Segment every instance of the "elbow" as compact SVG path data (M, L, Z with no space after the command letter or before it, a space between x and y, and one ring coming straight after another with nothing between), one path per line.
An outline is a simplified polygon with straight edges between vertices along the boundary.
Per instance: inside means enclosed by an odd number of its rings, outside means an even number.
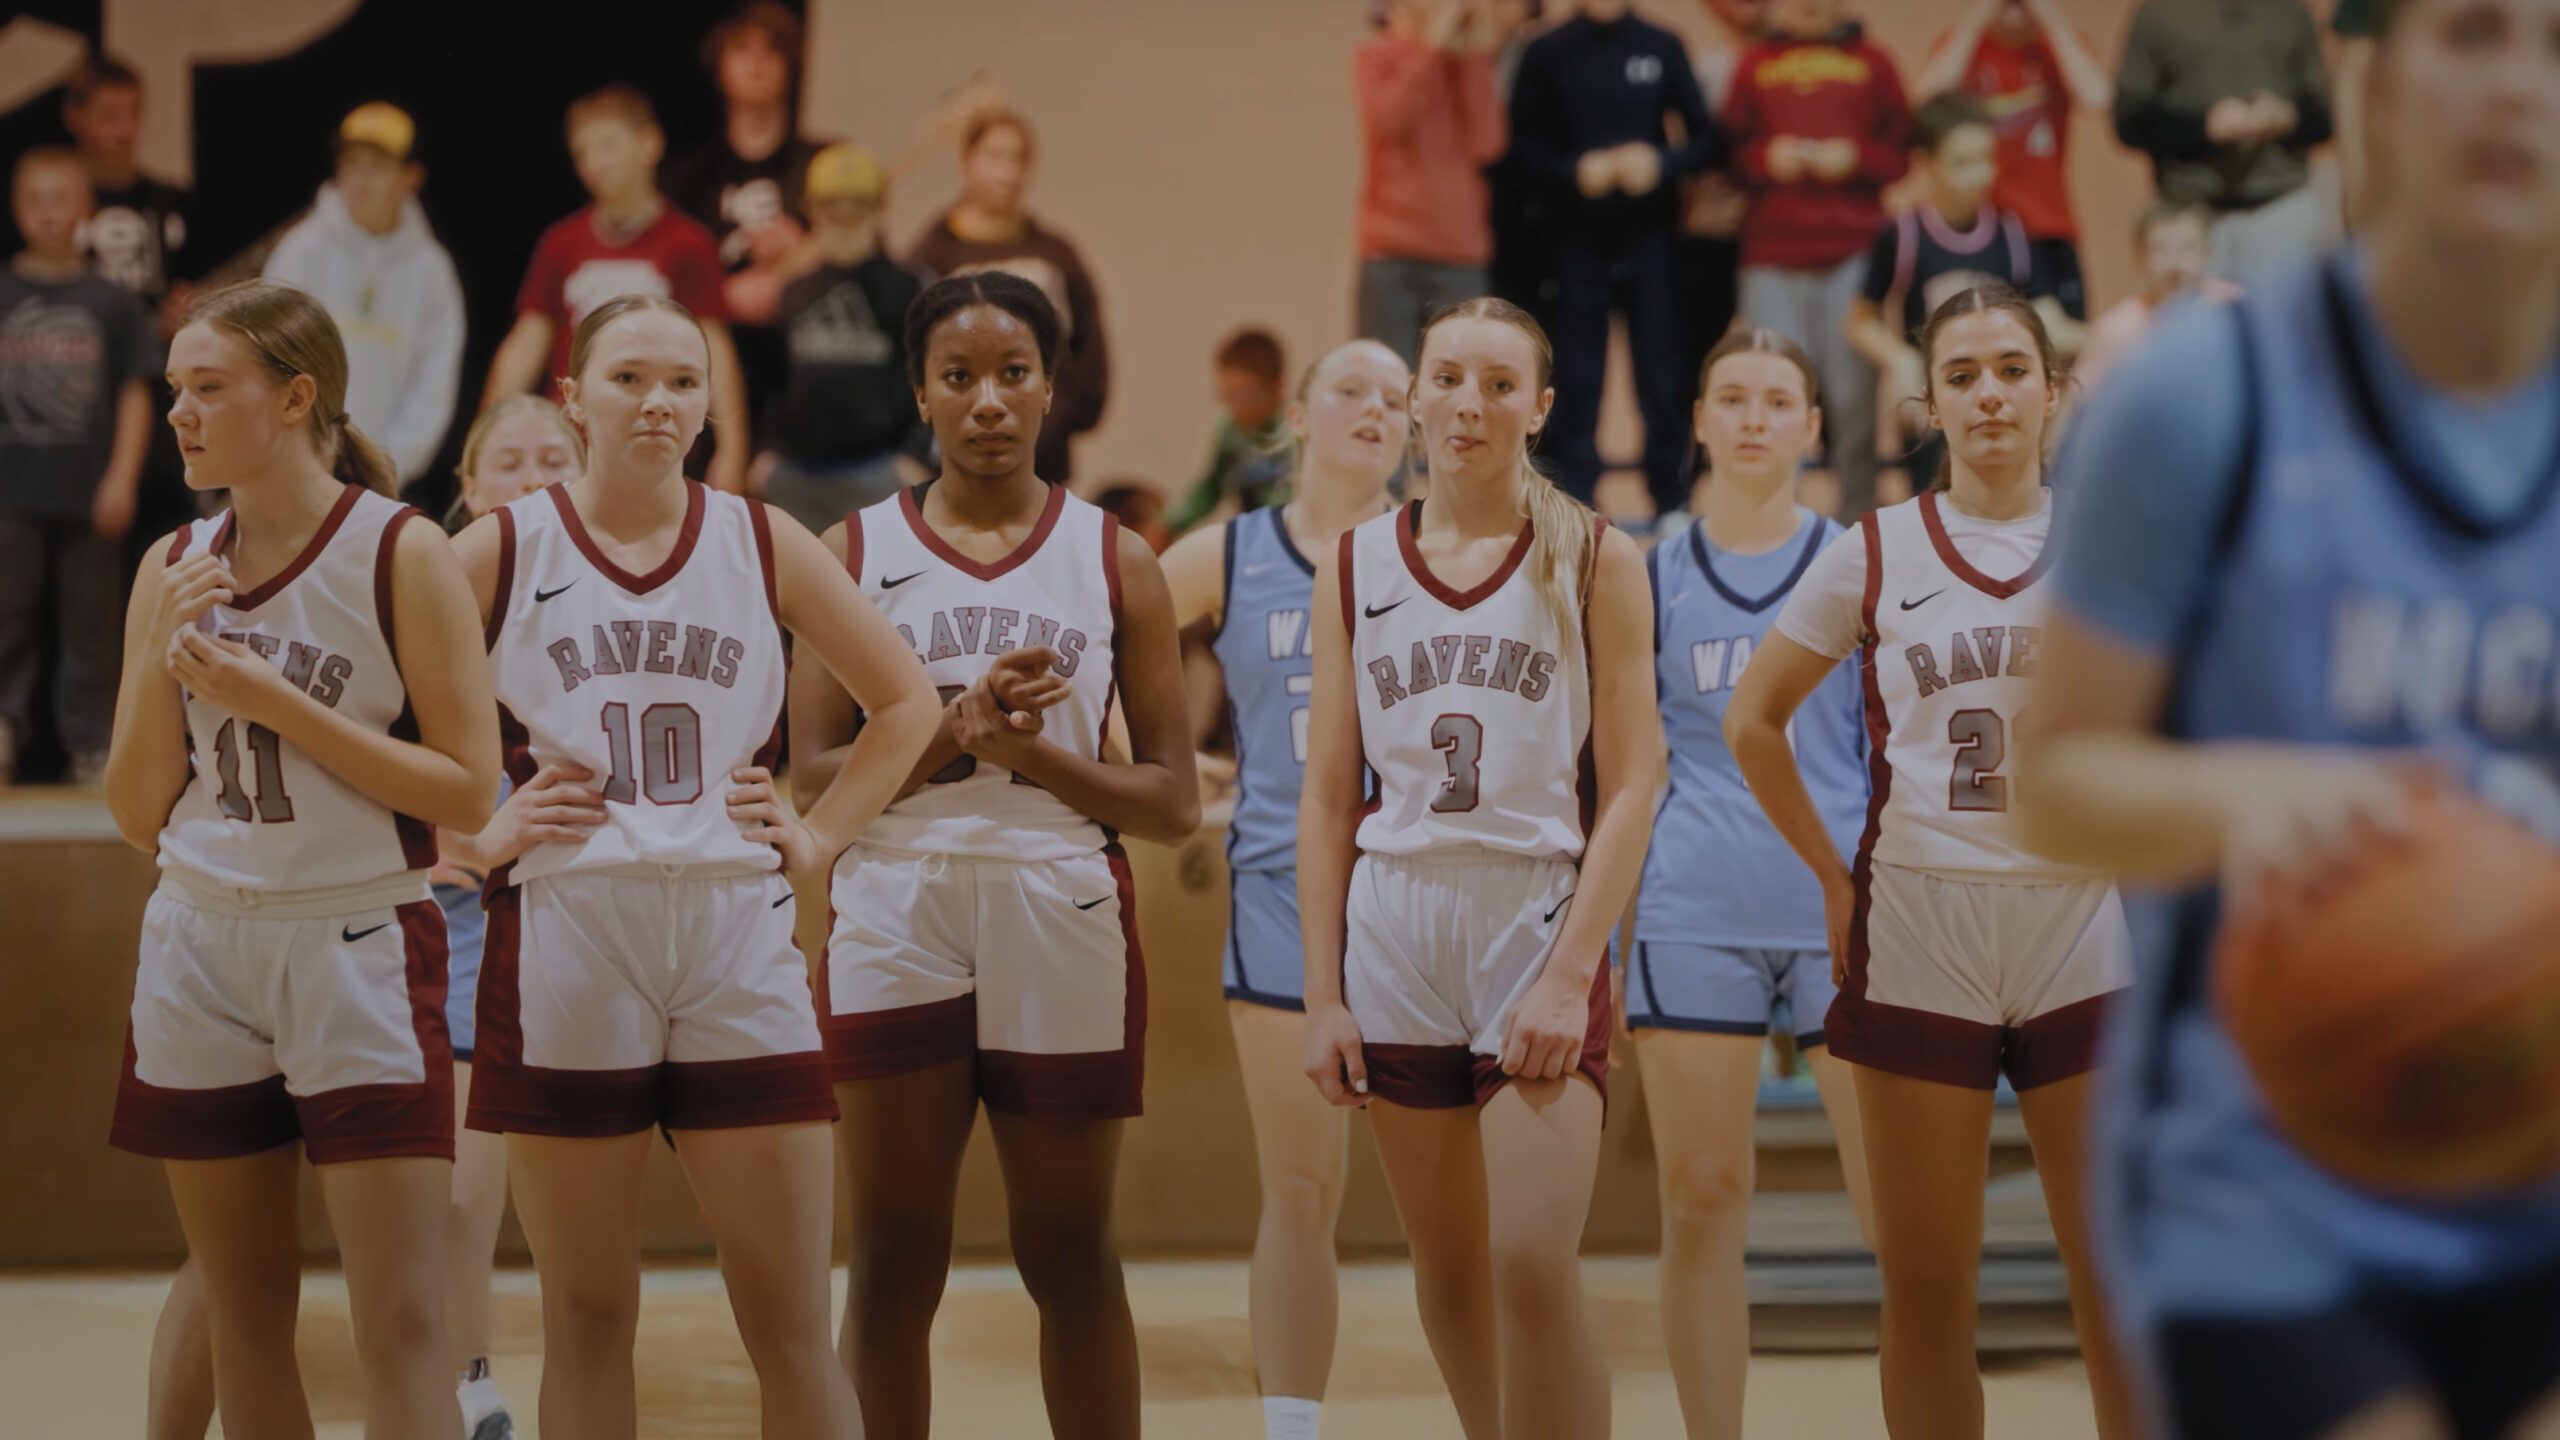
M467 834L476 834L487 826L494 814L498 801L498 773L493 769L487 774L470 774L434 807L437 813L419 815L414 817L442 829Z
M1203 812L1196 784L1186 786L1147 816L1143 826L1131 828L1128 833L1142 840L1167 846L1178 846L1199 831Z

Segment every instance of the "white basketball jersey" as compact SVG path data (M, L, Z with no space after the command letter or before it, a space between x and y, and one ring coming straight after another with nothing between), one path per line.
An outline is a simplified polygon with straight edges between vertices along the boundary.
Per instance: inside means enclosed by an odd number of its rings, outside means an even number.
M236 718L189 693L184 702L192 771L158 839L160 863L185 867L228 886L298 891L354 885L432 866L437 856L432 827L372 800L268 729ZM266 582L207 612L198 627L253 648L313 699L366 728L414 739L417 733L393 650L392 551L400 528L418 512L357 485L348 485L300 557ZM227 512L180 528L167 554L168 563L232 545L233 516Z
M2036 671L2052 544L2020 575L1994 579L1967 562L1947 535L1936 492L1871 513L1860 522L1868 569L1861 616L1869 639L1862 663L1869 733L1884 761L1873 781L1864 849L1878 862L1971 879L2044 880L2085 874L2034 855L2020 844L2013 805L2016 729Z
M1528 526L1497 571L1466 593L1447 586L1426 565L1414 539L1420 501L1347 531L1341 542L1342 606L1350 634L1364 756L1379 786L1378 804L1358 828L1358 845L1366 853L1403 854L1471 846L1537 858L1579 859L1587 832L1586 794L1581 782L1591 714L1585 645L1569 644L1522 565L1532 544ZM1581 596L1568 597L1567 613L1580 613Z
M767 518L763 504L687 482L688 512L675 546L653 572L635 576L605 557L574 508L566 484L535 493L500 509L500 574L489 627L492 669L513 778L520 785L546 763L571 761L596 775L608 817L579 844L545 842L524 853L510 873L518 881L559 873L646 865L780 867L779 852L745 837L725 805L733 768L776 760L787 669Z
M1042 714L1042 738L1074 753L1099 757L1116 683L1115 645L1120 603L1117 519L1053 484L1040 519L1016 551L986 564L962 555L929 527L921 512L922 489L910 489L858 512L848 522L846 565L859 585L916 651L946 704L984 674L997 655L1026 646L1048 646L1057 656L1052 673L1069 682L1070 696ZM911 851L1022 860L1058 859L1094 852L1110 839L1101 826L1025 777L965 754L883 812L862 837L865 844Z

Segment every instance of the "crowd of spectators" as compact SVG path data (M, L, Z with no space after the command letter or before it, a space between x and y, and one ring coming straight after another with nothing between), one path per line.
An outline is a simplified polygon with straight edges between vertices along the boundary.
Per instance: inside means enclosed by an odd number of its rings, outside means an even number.
M1699 360L1737 322L1783 331L1814 356L1825 395L1826 475L1807 489L1845 513L1896 497L1931 465L1910 334L1943 296L1989 277L2028 292L2090 386L2176 306L2227 299L2250 270L2313 250L2339 233L2362 183L2354 108L2373 0L2336 0L2341 64L2333 82L2310 0L2137 0L2112 63L2047 0L1977 0L1907 69L1865 31L1856 0L1702 0L1699 50L1616 0L1372 0L1372 31L1349 56L1360 131L1354 328L1407 354L1432 309L1488 291L1525 305L1551 333L1557 396L1543 457L1573 494L1676 520L1696 483L1688 417ZM684 302L713 334L717 413L696 462L708 483L762 494L814 529L923 477L933 459L904 380L900 317L930 277L997 267L1043 286L1066 329L1039 471L1064 482L1111 397L1108 328L1085 254L1027 205L1037 154L1033 125L982 78L952 95L894 156L801 133L803 27L790 7L752 0L708 31L700 57L721 101L716 134L672 159L648 96L615 84L568 103L562 137L590 201L540 234L504 336L467 337L462 286L420 203L429 140L404 111L377 100L342 118L331 174L306 209L218 268L189 244L190 197L137 165L145 93L134 70L95 57L64 91L68 146L16 156L9 199L24 248L0 273L0 784L32 733L48 730L75 776L94 772L111 722L122 590L141 545L193 513L167 426L159 354L199 284L263 273L320 297L348 341L350 414L438 504L450 488L430 472L457 422L467 343L495 341L473 415L513 415L518 396L553 393L578 320L613 295L649 290ZM1245 325L1210 356L1220 412L1203 472L1178 496L1114 477L1103 489L1152 537L1286 496L1288 364L1272 332ZM2158 194L2131 237L2139 286L2090 324L2066 164L2075 118L2086 116L2149 159ZM1598 422L1613 323L1624 329L1643 438L1641 495L1603 496ZM957 143L960 194L899 251L881 231L887 192L921 156ZM2310 162L2333 136L2344 142L2335 173Z

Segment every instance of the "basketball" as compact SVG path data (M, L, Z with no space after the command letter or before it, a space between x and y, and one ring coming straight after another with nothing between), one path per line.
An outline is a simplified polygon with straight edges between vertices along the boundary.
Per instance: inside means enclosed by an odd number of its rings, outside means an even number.
M2280 883L2225 927L2215 965L2214 999L2280 1126L2307 1154L2342 1176L2375 1189L2442 1198L2530 1183L2560 1167L2560 853L2469 796L2425 793L2414 799L2406 836L2362 836L2340 872L2311 887Z

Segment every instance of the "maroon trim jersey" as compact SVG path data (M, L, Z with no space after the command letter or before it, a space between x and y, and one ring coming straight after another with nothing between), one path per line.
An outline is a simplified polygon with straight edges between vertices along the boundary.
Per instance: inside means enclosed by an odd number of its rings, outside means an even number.
M923 489L910 489L848 518L845 562L860 587L915 650L945 703L984 675L996 657L1013 649L1045 645L1057 655L1051 673L1069 682L1069 697L1042 713L1042 738L1078 754L1100 756L1107 714L1116 694L1116 641L1120 595L1117 518L1054 484L1033 530L1013 552L994 562L977 562L950 546L922 516ZM1100 851L1109 839L1101 826L1036 784L994 763L964 754L881 814L861 837L864 847L1023 861L1061 859Z
M488 635L511 777L520 786L546 763L573 762L593 773L606 801L606 820L580 843L539 843L514 863L511 879L638 866L710 866L770 870L780 867L778 851L745 837L725 805L733 769L777 758L787 659L776 594L770 528L763 504L686 482L687 514L673 547L654 571L634 575L603 554L562 485L537 492L496 511L502 552Z
M437 858L432 828L366 796L267 728L242 720L189 693L184 702L192 771L158 838L159 861L227 886L265 890L311 890L361 884L431 867ZM393 556L399 529L418 513L401 503L349 484L302 553L273 578L204 613L197 628L248 646L278 668L289 683L360 726L414 740L417 732L394 648ZM231 548L235 517L228 511L181 527L167 552L167 563Z
M1415 541L1420 501L1345 532L1338 561L1345 623L1349 629L1364 758L1378 779L1379 801L1357 830L1361 851L1391 855L1476 847L1533 858L1579 859L1587 834L1582 774L1591 717L1585 637L1565 633L1522 565L1533 543L1527 523L1501 566L1474 588L1458 592L1432 574ZM1581 613L1579 594L1567 596L1566 614Z

